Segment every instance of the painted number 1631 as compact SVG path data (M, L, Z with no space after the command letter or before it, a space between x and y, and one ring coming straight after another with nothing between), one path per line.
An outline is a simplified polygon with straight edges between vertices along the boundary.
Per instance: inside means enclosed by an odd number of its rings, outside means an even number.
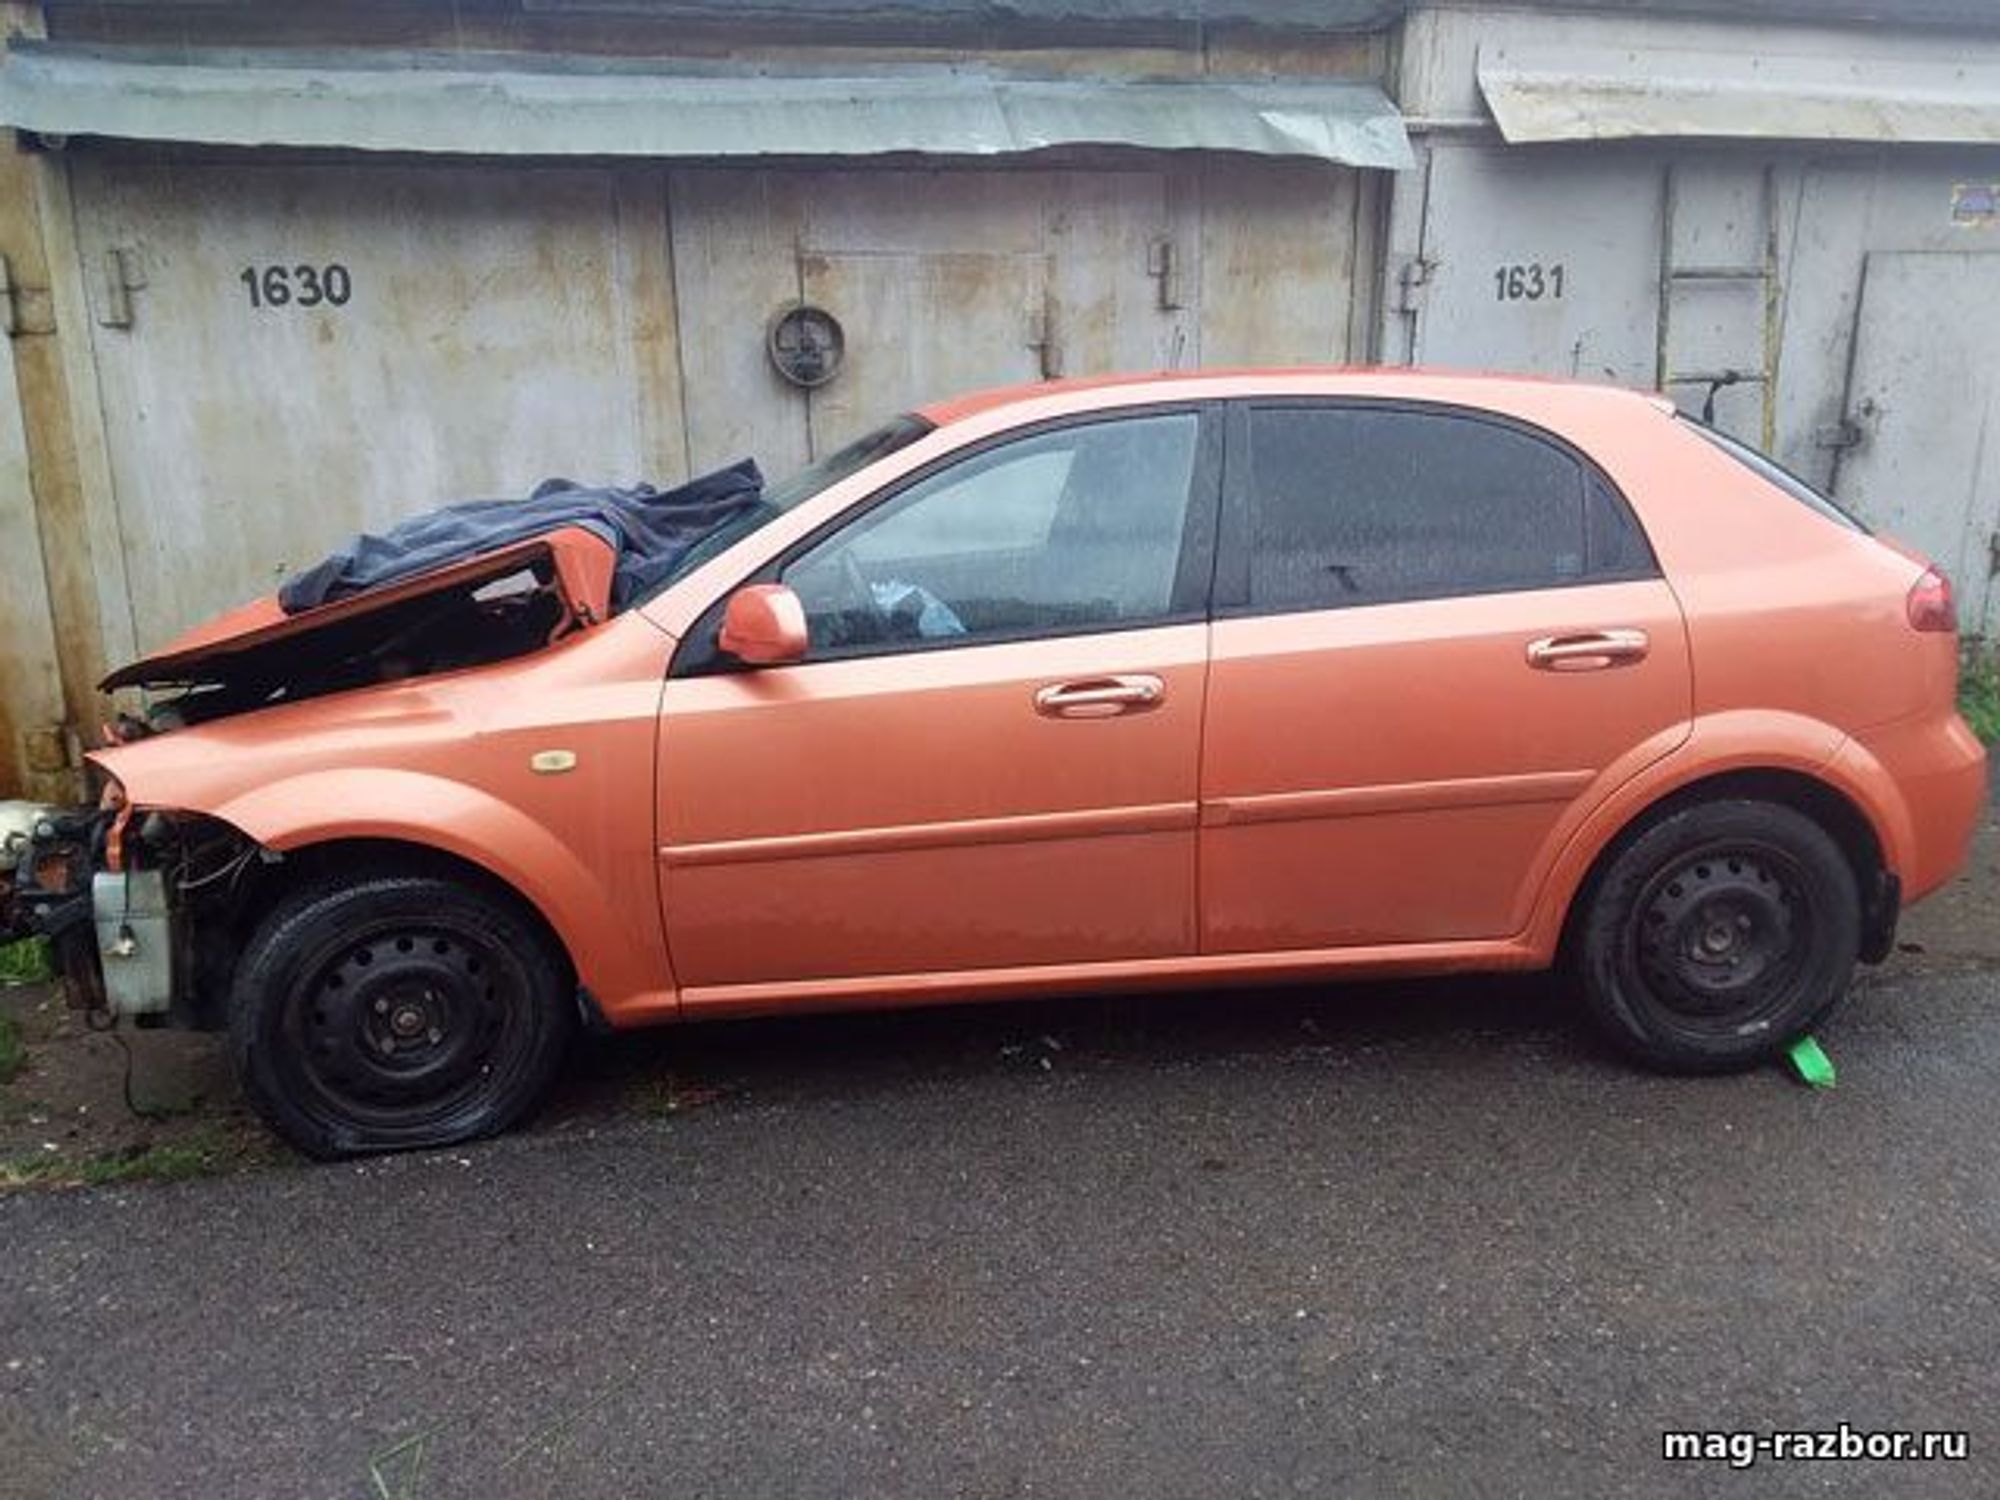
M1497 266L1494 271L1496 299L1500 301L1537 301L1545 299L1562 299L1565 287L1565 268L1563 264L1524 263Z

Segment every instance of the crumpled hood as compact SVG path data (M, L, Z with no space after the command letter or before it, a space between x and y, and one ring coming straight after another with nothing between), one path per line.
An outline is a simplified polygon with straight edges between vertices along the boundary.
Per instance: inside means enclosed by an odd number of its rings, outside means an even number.
M319 637L329 650L350 648L394 627L413 603L435 596L464 595L524 571L547 570L571 622L580 626L603 620L608 615L613 553L602 537L581 528L564 527L425 571L388 585L297 612L287 612L276 595L266 596L199 625L160 649L109 674L99 686L105 691L138 686L218 685L247 679L283 681L286 663L306 654L305 637Z

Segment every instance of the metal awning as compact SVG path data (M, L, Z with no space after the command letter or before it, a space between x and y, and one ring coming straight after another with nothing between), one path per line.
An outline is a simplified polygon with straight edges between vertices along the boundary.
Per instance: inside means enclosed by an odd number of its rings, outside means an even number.
M864 156L894 153L995 157L1065 146L1100 145L1318 158L1363 167L1402 169L1413 162L1401 116L1379 87L1354 80L1298 83L1025 79L976 68L887 69L867 76L756 72L737 67L637 67L611 60L483 54L318 54L180 51L162 54L21 41L0 62L0 124L45 134L247 146L313 147L450 154L625 157Z
M1481 49L1476 79L1505 139L1511 143L1670 137L1749 138L1879 142L2000 143L2000 65L1990 61L1921 62L1860 55L1789 55L1569 47Z

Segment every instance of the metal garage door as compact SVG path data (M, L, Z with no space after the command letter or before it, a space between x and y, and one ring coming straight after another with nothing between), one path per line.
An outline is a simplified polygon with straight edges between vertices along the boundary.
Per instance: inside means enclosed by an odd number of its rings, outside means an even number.
M1155 170L1081 171L931 169L813 172L699 169L674 172L669 193L691 452L702 466L753 453L775 474L903 409L972 388L1042 378L1225 363L1328 361L1350 357L1360 174L1319 164L1246 162L1174 163ZM844 326L848 365L832 383L809 393L786 386L764 358L763 332L776 311L801 298L829 310Z
M523 492L547 474L624 481L682 469L659 180L594 170L343 166L141 165L80 158L74 166L78 223L133 640L108 639L108 652L153 645L213 611L270 589L282 574L310 563L349 533L449 499ZM118 627L123 601L107 601L106 622Z
M1859 442L1841 456L1835 474L1834 493L1872 524L1912 544L1944 567L1954 582L1965 629L1991 632L2000 621L2000 592L1993 588L1994 565L2000 562L2000 367L1994 362L2000 334L2000 252L1871 253L1866 260L1846 411Z
M75 795L70 776L57 767L68 754L59 729L65 713L39 520L32 501L28 448L14 361L10 353L0 359L0 639L6 649L0 652L0 796L17 787L24 795L61 799Z
M1655 378L1660 225L1660 178L1656 168L1625 153L1584 153L1563 149L1524 154L1499 148L1439 144L1434 148L1426 189L1422 258L1429 274L1413 301L1421 307L1415 363L1549 374L1651 387Z
M100 570L107 655L118 661L306 566L349 533L451 499L522 492L547 474L602 481L663 480L751 454L777 477L898 410L975 387L1039 378L1217 363L1328 361L1350 357L1361 209L1360 174L1323 164L1187 158L1124 170L805 170L141 163L80 154L74 164L77 211L122 568ZM845 326L848 364L830 384L809 392L785 383L766 354L772 316L802 298L827 307Z
M901 409L969 389L1085 371L1165 367L1186 342L1187 310L1165 307L1149 268L1150 247L1172 235L1165 179L1159 173L1101 174L934 170L813 173L684 172L675 174L671 195L676 276L689 364L687 399L693 446L705 464L752 452L774 473L828 450ZM763 358L760 334L775 311L799 297L827 310L843 324L847 365L833 382L809 394L786 386Z

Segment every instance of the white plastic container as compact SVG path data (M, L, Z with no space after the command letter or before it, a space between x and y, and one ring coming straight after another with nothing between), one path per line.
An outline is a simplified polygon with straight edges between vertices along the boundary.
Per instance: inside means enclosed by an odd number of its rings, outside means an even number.
M128 1016L166 1011L172 999L173 977L172 935L163 872L155 869L120 873L99 872L93 877L93 907L107 1006L113 1015Z

